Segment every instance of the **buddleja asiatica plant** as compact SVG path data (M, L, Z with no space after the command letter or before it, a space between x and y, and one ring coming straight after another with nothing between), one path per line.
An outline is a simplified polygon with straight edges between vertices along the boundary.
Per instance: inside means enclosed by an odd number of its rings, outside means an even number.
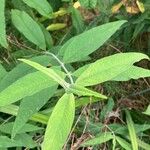
M139 53L123 53L117 54L100 59L93 63L84 66L76 70L70 71L68 66L71 66L71 63L81 61L105 43L126 21L123 20L109 23L96 27L84 32L81 34L72 38L62 45L57 54L53 54L50 50L47 50L46 38L39 24L30 17L26 12L18 10L12 10L11 15L12 21L15 27L31 42L36 45L42 50L41 55L33 58L29 60L25 59L18 59L23 62L9 72L6 72L4 68L1 65L0 100L0 112L7 113L16 116L15 122L0 126L0 130L4 133L0 137L0 148L16 147L20 147L22 146L32 148L38 146L32 139L32 136L25 132L32 132L42 129L27 123L29 119L33 121L39 122L47 125L41 146L43 150L60 150L64 145L71 130L73 124L75 113L75 109L77 102L78 96L87 97L96 97L100 99L107 99L106 96L91 90L87 87L111 80L116 81L126 81L130 79L136 79L142 77L146 77L150 76L150 71L133 65L134 63L144 59L150 59L146 55ZM45 115L41 113L37 113L58 90L59 84L64 90L64 91L57 103L53 109L51 114ZM42 7L39 7L37 0L32 2L24 0L29 6L35 8L42 16L48 16L51 11L50 6L46 0L42 1ZM6 39L5 29L4 24L1 23L1 27L0 42L3 47L7 48L8 46ZM50 62L51 66L50 68L44 67ZM12 104L20 100L20 106L16 104ZM5 19L3 13L1 13L3 21ZM8 134L10 134L12 139L9 138ZM46 10L42 11L44 7ZM0 6L4 8L4 5ZM9 129L8 131L3 129Z

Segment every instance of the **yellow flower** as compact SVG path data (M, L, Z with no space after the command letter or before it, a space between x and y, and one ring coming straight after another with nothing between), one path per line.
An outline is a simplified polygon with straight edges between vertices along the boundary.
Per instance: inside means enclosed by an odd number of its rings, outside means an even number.
M112 13L117 13L122 6L123 4L122 0L121 2L117 4L112 7Z
M73 7L76 9L80 7L81 6L79 2L78 1L74 3Z
M144 13L143 12L145 11L144 4L138 0L132 1L132 2L131 4L129 0L122 0L121 2L117 4L112 7L112 13L117 13L122 6L124 5L125 8L128 13L133 14L138 14L140 12Z
M136 3L140 11L140 12L144 13L145 10L144 5L142 2L140 2L137 0Z

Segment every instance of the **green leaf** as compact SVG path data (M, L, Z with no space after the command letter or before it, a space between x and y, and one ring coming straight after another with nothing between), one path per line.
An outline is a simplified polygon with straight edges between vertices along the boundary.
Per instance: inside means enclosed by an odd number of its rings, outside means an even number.
M42 30L44 35L47 48L47 49L51 49L53 46L53 40L50 34L42 24L39 24Z
M4 112L3 113L15 116L17 116L17 115L19 108L17 105L10 104L12 105L8 105L4 107L0 107L0 112ZM39 113L37 113L33 115L30 119L30 120L44 124L47 124L49 117L46 115Z
M76 108L80 107L85 106L89 104L95 103L100 101L102 100L95 97L80 97L82 98L77 98L75 102L75 107L78 107Z
M79 0L80 3L82 7L91 8L95 8L97 4L97 0Z
M141 78L150 77L150 70L144 69L139 67L133 66L124 72L120 74L112 80L119 81L126 81L132 79L137 79Z
M50 5L47 1L48 0L23 0L27 5L35 9L42 15L48 17L50 17L50 13L52 13L52 11L53 11L51 6Z
M18 59L21 61L35 68L41 72L48 76L55 81L59 83L62 87L67 88L68 88L68 83L66 83L64 79L59 76L58 73L57 73L52 69L51 68L47 68L35 62L29 60L23 59ZM61 72L62 74L64 73L62 72Z
M42 149L45 150L60 150L64 144L67 138L72 126L74 118L75 112L75 103L73 94L64 94L62 98L59 100L54 109L52 113L48 122L47 129L46 127L46 132L44 137L44 141L42 145Z
M87 141L82 144L82 146L91 146L101 144L113 139L114 137L111 132L106 132L104 133L103 133L99 136Z
M110 80L114 80L112 79L116 77L120 74L123 73L129 69L130 68L131 68L134 63L141 60L142 59L150 59L145 54L139 53L121 53L113 55L101 59L91 64L87 67L87 66L81 68L74 73L81 74L77 80L76 79L76 84L78 84L84 86L89 86L104 82Z
M5 20L5 14L4 16L5 8L5 0L1 0L0 9L0 20L1 18L0 23L0 46L1 44L4 48L8 48L8 44L6 39L7 37L6 36L6 32L5 25L6 27Z
M138 150L138 143L136 134L134 124L133 122L130 114L129 111L126 110L126 119L129 132L130 138L132 145L132 149L134 150Z
M40 72L36 72L27 75L18 80L5 89L0 93L0 106L5 106L15 102L27 96L30 96L40 91L49 87L55 86L56 84L57 83L53 81L44 74Z
M53 9L56 11L61 7L62 7L63 3L62 4L62 0L49 0L50 3Z
M32 138L34 138L30 135L26 134L19 134L21 135L17 135L14 139L15 140L21 144L23 145L21 147L33 148L37 146L39 144L35 143L35 140L34 142Z
M121 146L122 147L126 150L132 150L132 148L130 144L125 140L124 139L119 137L120 136L116 136L116 139L117 141Z
M40 27L27 13L23 11L16 10L12 10L11 13L11 15L12 21L15 26L28 40L36 45L40 48L45 50L46 49L46 45L44 36L42 31Z
M146 143L145 142L140 140L141 139L137 139L138 141L138 143L139 147L144 148L142 149L149 150L150 148L150 144Z
M128 131L127 127L125 126L124 126L117 124L111 124L109 127L117 134L125 135ZM150 124L134 124L134 126L136 134L138 134L147 130L150 129Z
M4 107L0 107L0 112L4 112L3 113L15 116L17 116L17 115L19 108L17 105L10 104L12 105L8 105ZM33 115L30 119L30 120L44 124L47 124L49 117L46 115L39 113L37 113Z
M113 22L102 25L91 29L79 35L72 38L65 43L62 47L59 53L60 56L63 56L63 60L66 64L67 63L73 62L81 60L96 50L106 42L120 27L120 26L126 22L127 21L116 21L118 22Z
M26 125L22 126L18 132L19 134L29 132L35 132L36 130L36 132L44 129L42 128L34 125L28 124L24 124ZM15 122L11 122L7 123L0 125L0 131L4 133L11 134L12 132L13 127L14 123Z
M69 89L68 88L68 92L71 92L78 95L79 96L92 96L97 97L103 99L107 99L107 97L106 96L99 93L93 91L81 86L75 85L71 85Z
M108 117L108 113L112 111L114 107L114 100L111 98L109 98L107 103L102 109L100 115L100 119L103 120L107 117Z
M71 0L61 0L64 2L71 2Z
M0 136L0 147L4 148L5 146L6 148L11 147L21 146L23 145L18 142L14 140L12 140L5 136Z
M149 105L146 110L147 111L143 112L145 114L150 116L150 105Z
M10 148L15 147L24 147L33 148L38 145L32 140L32 137L26 134L22 134L18 135L15 139L9 139L8 137L4 136L0 136L0 148L7 148L12 147Z
M53 95L55 92L57 88L57 85L50 87L43 90L31 96L25 98L21 101L17 115L13 128L12 133L12 137L16 137L15 136L30 118L42 108L46 103Z
M7 73L7 74L0 82L0 91L4 90L7 87L20 78L30 73L37 71L37 70L30 66L26 64L22 63L18 64L17 66ZM49 61L51 61L50 57L48 56L42 55L44 56L37 56L32 58L31 60L41 64L42 65L46 66L50 64Z
M7 72L4 67L0 64L0 82L7 74Z
M77 34L81 33L84 29L84 22L82 17L78 9L75 9L73 6L71 9L72 16L71 14L73 27L76 29Z

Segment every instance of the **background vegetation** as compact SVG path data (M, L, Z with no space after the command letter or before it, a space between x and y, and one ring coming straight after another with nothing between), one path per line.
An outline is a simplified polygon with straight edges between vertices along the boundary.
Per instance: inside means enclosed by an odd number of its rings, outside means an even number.
M76 1L70 0L0 0L0 95L0 149L22 149L65 150L124 150L150 150L150 82L150 65L149 61L150 51L150 0L80 0Z

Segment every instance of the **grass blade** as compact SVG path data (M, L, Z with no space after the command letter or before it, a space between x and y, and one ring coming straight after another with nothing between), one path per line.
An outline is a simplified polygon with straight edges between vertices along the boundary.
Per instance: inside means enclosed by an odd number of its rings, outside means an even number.
M128 128L131 141L132 147L133 150L138 150L138 143L136 134L134 124L130 114L128 110L125 111L126 115L126 119Z

